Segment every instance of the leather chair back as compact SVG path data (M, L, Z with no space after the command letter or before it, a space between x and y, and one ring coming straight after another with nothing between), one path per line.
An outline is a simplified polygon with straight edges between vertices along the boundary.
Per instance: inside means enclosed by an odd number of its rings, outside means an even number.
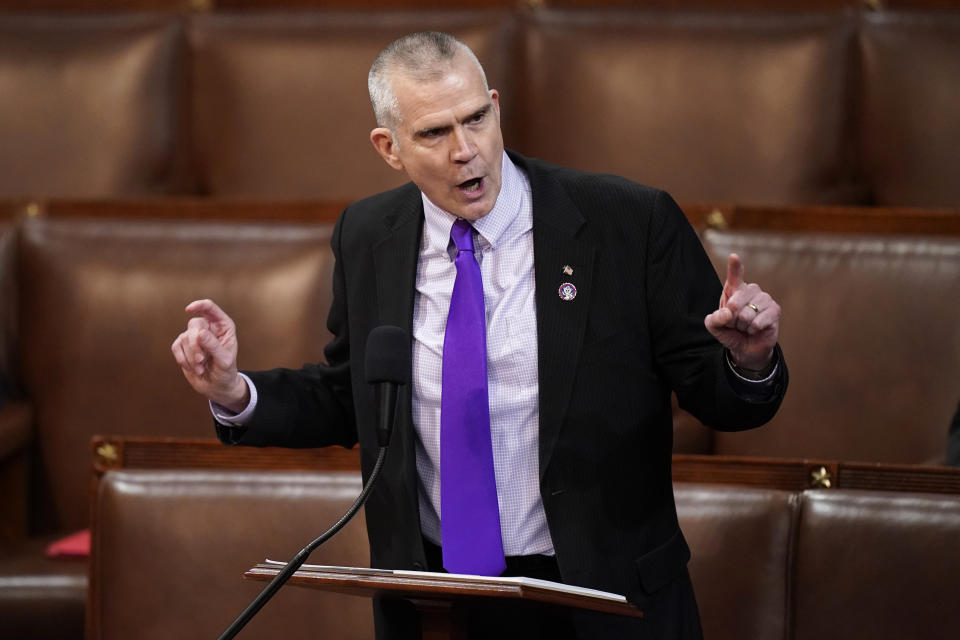
M689 568L697 597L705 637L717 640L750 638L754 640L782 640L788 637L788 582L795 521L799 506L797 493L782 490L675 483L675 496L680 524L692 552Z
M745 280L759 283L782 305L781 342L790 370L790 386L778 414L765 427L745 433L714 433L714 454L914 463L942 463L945 458L947 429L957 403L960 374L960 305L956 304L960 283L960 243L957 239L885 234L864 235L735 231L707 231L703 243L723 278L729 253L738 253L745 263Z
M374 124L364 84L368 68L379 49L399 35L422 29L448 30L470 44L486 67L491 86L501 90L506 145L519 151L573 167L618 174L671 191L678 200L767 204L855 204L957 206L960 196L952 168L960 161L956 81L960 66L960 15L932 7L913 10L842 11L821 2L815 14L786 5L769 12L749 2L715 11L689 6L661 12L642 8L517 8L425 10L414 6L373 13L366 9L75 14L0 15L0 157L0 197L114 197L170 193L348 201L400 184L405 178L382 163L367 141Z
M542 10L531 15L524 36L523 147L528 154L580 169L611 173L669 190L677 200L773 204L857 202L859 196L848 167L854 151L852 137L848 135L850 55L855 25L845 13L808 16L732 12L718 13Z
M176 190L179 154L186 152L180 111L184 104L184 33L179 21L163 15L127 13L115 15L0 15L0 102L0 197L29 196L98 197L161 194Z
M911 13L893 12L868 12L863 17L859 40L862 63L862 113L860 134L865 174L869 180L871 200L878 205L957 206L960 201L960 185L956 169L960 164L960 81L960 13L928 11Z
M183 309L192 299L212 297L238 324L240 368L295 367L322 359L322 348L330 337L324 326L330 301L332 277L329 225L219 223L33 219L23 224L20 249L21 343L23 382L34 407L43 483L50 495L34 502L49 509L34 518L42 528L84 528L87 524L88 443L94 434L153 435L211 437L212 420L206 403L189 388L172 357L169 346L188 321Z
M960 538L960 501L956 495L904 494L868 491L806 492L800 515L795 568L793 639L810 640L829 637L953 639L960 624L960 615L955 598L960 562L956 541Z
M267 583L242 580L244 571L267 558L285 562L342 516L362 489L359 472L127 471L107 472L100 483L96 503L91 580L92 597L88 615L94 631L89 640L165 640L175 637L216 638ZM366 640L373 637L371 605L367 598L327 593L287 584L242 631L242 638L256 639L321 637L330 640ZM369 566L369 553L362 512L339 533L310 555L309 563L348 566Z
M952 638L960 619L951 604L960 558L955 541L960 530L960 500L957 495L833 489L796 491L712 484L674 483L679 520L693 555L689 567L699 604L705 636L716 639L804 640L827 637ZM98 488L94 517L90 640L169 638L188 630L198 637L215 637L264 585L240 581L241 573L265 557L286 560L344 511L361 487L358 472L300 472L220 470L118 470L105 473ZM366 598L340 596L287 585L243 632L251 638L286 637L371 638L371 611ZM354 522L311 556L312 563L367 566L367 540L361 523Z

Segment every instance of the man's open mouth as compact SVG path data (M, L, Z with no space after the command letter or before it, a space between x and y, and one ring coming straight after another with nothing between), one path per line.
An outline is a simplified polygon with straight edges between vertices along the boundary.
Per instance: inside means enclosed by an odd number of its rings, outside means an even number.
M475 192L479 190L482 186L483 178L479 177L465 181L457 185L461 190L468 192Z

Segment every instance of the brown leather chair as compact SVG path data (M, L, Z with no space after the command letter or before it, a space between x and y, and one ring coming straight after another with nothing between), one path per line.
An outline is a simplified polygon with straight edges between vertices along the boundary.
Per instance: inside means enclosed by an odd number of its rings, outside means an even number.
M960 529L960 496L887 491L825 490L782 491L731 486L674 483L680 522L692 552L690 569L701 612L705 637L716 639L756 638L809 640L838 637L947 639L954 637L960 617L952 600L960 559L956 542Z
M680 524L693 554L689 567L699 605L705 637L714 640L730 639L779 640L789 637L789 577L791 553L798 502L796 493L783 490L675 483L675 496Z
M855 32L852 17L843 13L813 15L725 12L666 12L615 10L541 10L529 15L523 36L523 84L521 120L525 125L523 147L527 153L568 166L620 175L670 191L677 200L777 204L856 203L862 197L852 183L853 140L848 127L850 52Z
M178 153L187 151L182 139L181 109L184 105L184 38L182 26L176 16L127 12L115 15L51 14L35 15L0 15L0 160L0 197L21 196L105 197L168 193L177 189Z
M0 556L0 615L5 637L44 640L80 640L82 636L87 582L87 562L83 559L50 560L43 556L43 549L49 538L36 538L12 548Z
M360 472L170 471L125 471L109 471L100 482L94 514L91 617L90 640L165 639L177 637L216 638L267 583L241 580L245 570L266 558L285 562L342 516L361 490ZM331 640L366 640L373 636L370 599L315 591L287 584L244 629L240 637L252 639L321 637ZM348 566L369 566L369 552L362 510L347 527L310 555L309 563Z
M733 231L707 231L704 244L721 275L725 273L728 254L737 252L744 261L747 281L760 283L782 305L781 343L790 368L790 387L778 414L764 428L740 433L714 433L713 452L718 454L914 463L944 463L947 429L956 406L960 371L960 305L956 304L960 283L960 239L888 234L867 235Z
M34 405L38 442L50 492L52 512L48 521L59 529L86 527L87 444L95 433L183 436L210 436L210 412L183 379L170 353L170 344L186 324L185 304L197 298L212 297L237 321L240 345L239 366L255 369L317 361L329 336L324 327L332 280L332 255L329 248L330 225L283 225L171 222L127 222L108 220L37 220L27 221L22 230L20 252L22 366L27 395Z
M249 12L1 15L0 26L0 122L0 196L58 196L103 197L176 193L348 201L398 184L405 179L381 162L365 140L374 123L363 80L376 51L396 36L422 28L456 33L475 49L487 69L491 86L502 90L506 145L525 153L583 169L610 172L670 190L679 200L774 204L860 203L951 207L960 201L952 170L958 160L955 78L959 69L957 12L932 10L797 12L795 7L759 11L750 2L711 11L696 3L670 11L642 9L463 9L432 11L412 7L383 12L340 10Z
M170 344L187 322L183 307L195 298L214 297L238 323L241 367L297 366L322 359L322 348L329 336L324 327L332 280L332 255L329 248L331 225L124 221L106 219L58 220L37 218L25 221L20 229L17 266L20 302L18 316L23 391L32 405L34 440L29 526L30 539L0 561L0 620L20 620L35 638L80 636L87 563L45 560L42 548L52 537L88 527L89 440L98 433L180 436L211 436L212 421L205 403L185 383L170 353ZM46 602L46 593L70 592L69 610L39 621L26 615L53 606ZM35 587L30 591L4 590L25 580ZM45 622L51 622L50 634L44 635Z
M955 596L960 564L957 541L960 537L960 500L957 495L903 494L882 492L828 491L806 493L800 512L795 561L793 636L796 640L812 640L829 637L954 639L960 620Z
M960 15L955 11L896 12L882 11L863 14L859 39L862 73L860 135L863 152L863 169L869 184L871 200L879 205L960 206L960 182L957 178L957 168L960 164L960 82Z
M661 11L634 8L394 10L222 11L189 14L128 12L74 13L0 14L0 20L0 156L0 196L108 197L153 194L190 194L352 200L404 181L378 158L366 141L373 122L363 79L377 50L396 36L419 29L441 29L458 35L474 48L487 69L491 86L502 90L506 145L525 153L583 169L611 172L670 190L679 200L774 204L841 203L936 206L960 205L952 169L958 161L955 77L960 69L960 15L932 8L854 12L827 8L821 14L796 11L796 6L764 11L748 1L711 10L697 3Z
M196 161L203 194L291 198L316 197L341 201L354 200L407 182L406 176L386 166L369 141L369 133L376 125L367 92L367 72L376 55L387 43L409 32L432 29L450 32L468 43L485 65L491 87L504 90L507 115L511 98L507 86L513 31L511 15L498 11L407 11L370 13L364 12L218 13L194 17L189 28L195 96L192 127L196 138ZM517 119L509 114L504 123L508 139Z
M239 575L264 557L286 560L344 512L361 487L357 472L175 471L110 471L103 476L96 499L92 570L91 640L170 638L188 628L199 637L215 637L264 585L240 582ZM796 493L777 490L680 484L676 488L679 517L693 552L691 571L699 597L706 634L713 638L782 638L785 634L788 570L797 504ZM370 638L371 620L368 600L286 587L243 631L251 637L285 637ZM356 521L310 557L311 563L367 566L368 554L365 530Z
M960 619L950 600L960 557L955 541L960 530L960 496L883 491L823 490L780 490L730 485L674 483L678 514L693 556L689 566L700 607L705 635L716 640L845 637L950 639ZM213 470L119 470L105 473L95 500L90 640L170 638L188 630L199 637L215 637L264 585L241 582L239 575L264 557L287 559L347 509L360 487L358 473ZM287 585L244 631L245 637L287 637L368 638L371 633L369 602L365 598L334 595ZM355 522L310 557L313 563L365 566L368 544L361 523Z

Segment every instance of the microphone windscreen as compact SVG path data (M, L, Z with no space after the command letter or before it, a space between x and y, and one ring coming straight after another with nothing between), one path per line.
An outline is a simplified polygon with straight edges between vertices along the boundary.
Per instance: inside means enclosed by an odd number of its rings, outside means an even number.
M410 356L410 346L408 333L399 327L387 325L383 325L372 330L367 339L365 363L366 380L368 383L393 382L399 384L405 384L409 383L411 365Z

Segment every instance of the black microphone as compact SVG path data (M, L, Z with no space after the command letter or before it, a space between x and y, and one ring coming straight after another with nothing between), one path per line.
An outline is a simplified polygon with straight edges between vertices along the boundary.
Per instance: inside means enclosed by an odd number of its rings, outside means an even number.
M368 336L365 363L366 382L377 385L379 416L377 431L377 439L379 447L387 447L389 443L395 416L398 397L398 387L409 382L411 364L409 338L407 332L398 327L385 325L374 329Z
M277 574L260 593L220 636L219 640L233 639L250 620L306 561L313 551L343 528L354 516L366 500L382 468L395 416L398 386L409 382L411 365L409 340L407 332L395 326L384 325L373 329L368 337L365 362L366 382L378 385L379 407L377 438L380 451L369 479L356 500L340 520L298 552Z

